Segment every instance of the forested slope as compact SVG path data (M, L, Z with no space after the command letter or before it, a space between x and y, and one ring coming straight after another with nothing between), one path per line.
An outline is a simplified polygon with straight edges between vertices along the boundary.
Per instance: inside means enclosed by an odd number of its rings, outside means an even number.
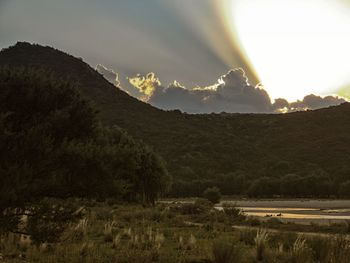
M169 171L174 177L173 195L199 195L207 186L218 185L225 194L238 194L265 195L280 194L292 196L324 195L344 193L347 186L346 182L350 179L350 105L346 103L340 106L312 111L283 114L216 114L196 115L184 114L179 111L163 111L135 99L111 84L83 61L53 48L25 43L19 43L0 52L0 66L8 65L12 67L25 66L43 68L55 76L68 79L78 84L79 90L84 97L92 101L98 112L98 117L103 124L116 125L126 130L134 137L142 140L153 147L166 160Z

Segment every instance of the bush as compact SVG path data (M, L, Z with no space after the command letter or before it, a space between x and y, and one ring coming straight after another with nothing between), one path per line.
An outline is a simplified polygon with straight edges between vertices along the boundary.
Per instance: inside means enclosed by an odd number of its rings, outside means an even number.
M209 212L212 207L212 203L205 199L203 199L197 198L194 203L184 203L180 206L174 209L177 210L182 214L185 215L194 215L203 214Z
M240 261L241 251L236 247L228 240L222 239L218 240L213 243L213 251L212 249L213 255L213 263L235 263Z
M46 242L53 243L59 241L63 233L71 223L76 221L81 217L81 213L74 213L77 211L77 207L72 204L66 204L57 200L44 199L39 203L31 207L27 212L29 214L26 225L26 229L32 240L34 244L40 244Z
M219 203L221 199L221 194L219 188L215 187L210 187L212 188L208 188L204 191L203 196L205 198L214 204Z
M195 206L207 209L211 209L213 205L212 202L206 199L201 198L197 198L194 202L194 204Z
M233 207L224 207L223 210L228 217L233 221L237 222L241 222L246 220L246 216L244 214L240 209Z

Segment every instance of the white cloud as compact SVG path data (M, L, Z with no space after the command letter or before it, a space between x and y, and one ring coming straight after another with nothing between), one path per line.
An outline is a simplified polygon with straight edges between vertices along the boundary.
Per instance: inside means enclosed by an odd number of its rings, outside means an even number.
M137 74L136 76L127 78L129 86L119 87L133 96L154 106L166 110L173 110L178 109L184 112L191 113L218 113L222 112L233 113L281 113L321 108L338 105L346 101L342 98L330 96L322 97L311 94L306 96L301 101L289 102L283 98L277 99L272 103L269 95L265 89L261 86L251 86L243 69L238 68L229 71L227 74L221 76L213 85L205 87L197 87L189 89L175 81L166 87L162 86L161 82L157 76L152 72L145 75ZM96 68L106 79L118 86L120 85L117 73L99 64Z

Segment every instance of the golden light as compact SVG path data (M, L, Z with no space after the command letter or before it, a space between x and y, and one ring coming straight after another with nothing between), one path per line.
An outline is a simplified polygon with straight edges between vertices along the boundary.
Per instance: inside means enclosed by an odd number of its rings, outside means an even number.
M226 20L231 29L232 37L236 39L238 43L260 78L265 88L273 99L281 97L291 100L299 99L311 93L322 95L334 94L338 88L350 82L350 9L343 0L225 0L224 3L227 14Z

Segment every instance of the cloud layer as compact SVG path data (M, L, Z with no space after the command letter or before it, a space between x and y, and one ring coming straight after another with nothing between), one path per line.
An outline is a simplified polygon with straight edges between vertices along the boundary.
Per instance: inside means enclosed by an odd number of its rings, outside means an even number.
M178 109L190 113L232 112L255 112L269 112L271 105L270 99L266 91L259 87L254 87L250 85L242 69L235 69L237 70L232 70L225 75L221 76L217 83L209 87L197 87L193 89L188 89L176 82L165 88L160 86L156 88L149 98L148 102L157 107L164 109Z
M217 82L210 86L206 87L197 87L190 89L185 87L176 81L166 87L162 85L158 77L152 72L145 75L138 74L135 76L127 78L129 85L124 85L120 87L131 95L156 107L166 110L173 110L177 109L189 113L218 113L222 112L233 113L279 113L317 109L332 106L338 105L346 101L342 98L330 96L322 97L311 94L306 96L301 100L294 102L289 102L283 98L277 99L272 103L269 95L262 86L255 86L250 85L243 69L237 68L220 77ZM96 68L103 76L112 83L118 86L119 82L117 73L99 64Z
M100 64L98 64L95 69L98 72L106 79L110 82L116 86L120 87L119 77L117 73L114 70L106 68L106 67Z

